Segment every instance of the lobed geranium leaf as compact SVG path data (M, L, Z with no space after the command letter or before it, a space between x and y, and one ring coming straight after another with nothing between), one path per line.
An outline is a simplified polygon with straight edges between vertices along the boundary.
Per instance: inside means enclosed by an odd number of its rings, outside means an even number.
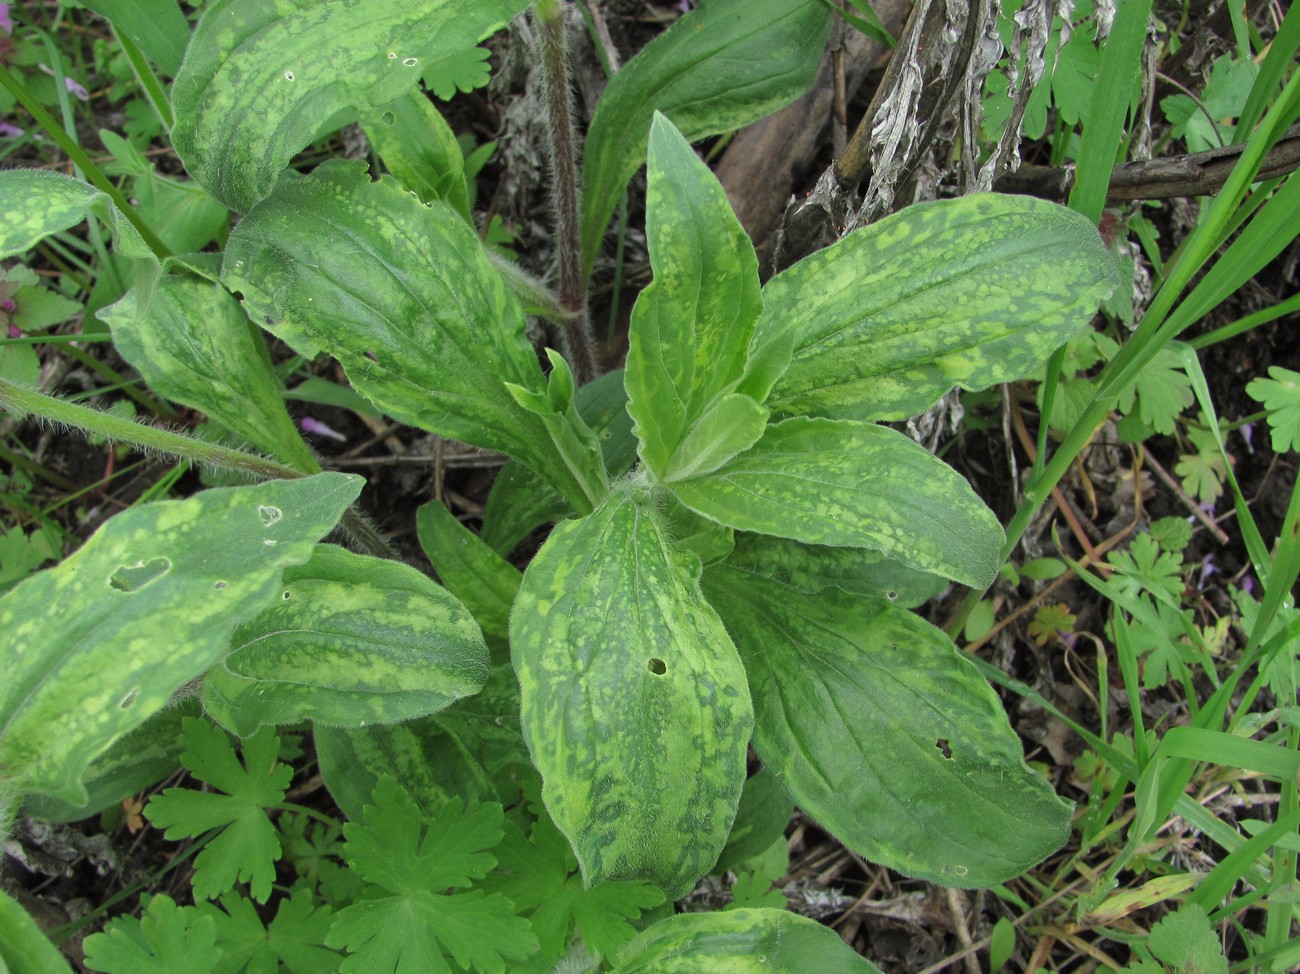
M212 917L203 915L194 907L180 907L166 894L151 897L142 918L126 916L110 920L103 933L91 934L84 942L87 968L109 974L174 974L178 971L214 971L223 954L216 944L216 926Z
M507 382L540 394L546 387L533 347L524 334L525 318L467 222L437 200L426 206L390 178L372 183L362 162L331 161L307 176L287 178L233 232L223 260L223 281L242 295L250 317L307 356L325 350L341 362L354 387L394 419L452 438L506 452L553 481L568 498L585 496L559 457L542 420L519 405L507 389Z
M609 879L644 878L659 885L672 898L682 895L714 864L730 830L744 778L751 715L743 667L720 620L698 590L699 561L672 548L650 500L633 498L628 488L613 493L591 516L559 525L528 568L511 617L512 654L521 689L523 732L544 784L543 798L554 820L570 840L588 886Z
M650 926L621 950L612 974L809 974L880 974L880 970L843 943L833 930L814 920L780 909L743 909L723 912L677 914Z
M198 906L199 914L211 918L216 924L217 942L223 954L221 971L244 972L279 971L281 963L292 974L313 974L335 970L340 959L337 953L322 946L333 919L331 906L316 904L309 889L298 888L293 894L280 900L274 918L266 925L251 901L232 892L221 895L219 905L204 902Z
M1271 442L1274 452L1281 453L1291 450L1300 450L1300 373L1277 366L1270 366L1267 379L1261 378L1252 379L1246 386L1246 394L1269 410L1268 421L1271 431Z
M691 509L734 528L814 544L871 548L909 567L981 588L993 582L1004 534L996 518L957 473L899 432L876 424L795 417L771 426L756 445L707 476L671 485L678 498Z
M425 575L398 562L359 555L331 545L319 545L308 563L285 570L279 598L233 633L230 652L205 676L203 698L208 713L238 735L248 736L265 724L286 724L308 719L331 725L361 725L406 720L439 711L458 699L479 692L488 677L488 653L481 631L462 604Z
M158 280L147 309L137 309L135 292L98 314L112 329L115 348L146 378L151 389L175 401L200 410L258 448L303 471L316 472L320 467L286 410L279 384L271 370L261 336L235 299L218 284L192 277L167 275Z
M775 412L868 420L896 420L922 412L954 386L974 390L1022 376L1088 323L1101 301L1119 284L1115 262L1090 221L1058 205L1026 197L974 194L958 199L916 205L847 236L774 277L763 289L763 310L753 339L757 358L771 342L794 341L793 358L765 403Z
M361 477L328 472L298 480L206 491L186 500L151 503L128 510L109 520L81 549L58 566L25 579L0 600L0 628L9 640L11 664L0 687L0 764L19 789L50 793L76 806L88 801L81 774L95 757L166 704L175 690L203 673L228 647L229 635L272 597L284 568L303 562L361 489ZM66 607L52 615L50 606Z
M705 573L706 588L742 652L751 681L756 719L754 745L766 765L778 773L800 807L849 847L869 859L945 886L990 887L1022 872L1061 846L1069 835L1070 806L1056 797L1046 779L1025 765L1020 742L993 690L941 631L902 609L831 588L812 596L746 572L717 566Z
M473 47L525 7L527 0L416 0L396 5L383 0L356 0L346 3L320 3L315 0L219 0L206 6L173 86L172 105L176 120L171 139L188 172L230 208L245 213L269 191L295 154L307 146L338 112L386 106L416 86L429 63Z
M196 777L225 793L220 794L173 787L152 798L144 812L154 826L165 830L166 839L191 838L220 827L224 831L207 842L195 861L193 884L196 898L215 899L239 882L249 882L252 897L263 904L269 898L275 877L275 863L282 853L277 834L264 808L282 801L293 774L292 767L278 762L279 740L269 728L243 742L243 764L237 759L225 733L204 719L188 718L183 723L182 740L186 749L181 761Z
M497 803L463 806L457 798L446 803L426 823L415 800L391 778L384 777L373 793L373 804L365 806L364 823L350 822L345 827L347 860L354 870L379 888L370 897L339 911L326 942L332 947L345 947L354 955L342 964L341 971L426 971L447 974L452 970L443 953L450 953L458 965L490 974L502 974L506 959L519 960L538 950L527 921L514 915L513 903L499 894L484 895L482 891L447 893L448 889L464 889L485 875L497 862L489 851L502 840L503 810Z
M639 293L633 310L625 375L629 406L643 461L662 480L680 479L711 469L753 444L764 428L768 412L746 396L728 396L744 374L750 341L761 306L757 259L752 244L733 213L720 184L670 122L656 112L650 134L647 200L647 240L655 279Z
M581 233L584 267L589 274L605 229L625 187L644 161L652 116L656 110L666 114L687 139L695 140L741 128L797 99L811 84L822 59L832 16L821 0L706 0L652 41L613 76L602 95L585 143Z

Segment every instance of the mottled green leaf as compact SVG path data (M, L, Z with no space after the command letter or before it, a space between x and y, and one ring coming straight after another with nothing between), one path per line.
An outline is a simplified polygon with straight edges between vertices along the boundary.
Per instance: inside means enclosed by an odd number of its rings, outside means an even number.
M879 970L841 941L834 931L812 919L778 909L747 909L724 912L676 914L651 926L621 950L613 974L819 974L880 974Z
M423 204L390 178L371 183L363 163L339 161L324 164L307 177L287 178L236 227L226 251L222 277L229 288L242 294L250 316L306 356L325 350L341 362L354 387L394 419L449 437L507 452L548 478L573 501L585 496L557 455L542 420L521 407L505 388L508 382L539 393L545 386L540 367L524 332L524 315L487 259L473 230L442 202Z
M445 586L465 604L484 632L501 639L508 639L510 610L521 580L521 572L495 552L476 534L459 521L441 501L432 501L417 509L416 522L419 542Z
M941 577L912 569L875 551L869 549L812 545L766 535L742 533L736 536L733 550L727 559L728 566L752 572L812 595L828 586L836 586L850 593L882 599L906 608L917 606L936 596L949 583Z
M199 701L191 696L175 705L166 707L123 736L88 765L82 779L89 799L83 805L73 805L48 795L34 795L23 803L23 814L55 823L77 821L91 817L129 797L145 791L180 768L183 746L180 739L182 720L187 717L196 717L200 714Z
M1047 781L1025 765L1021 744L993 690L940 630L902 609L830 588L811 596L748 573L717 566L704 575L708 593L740 647L751 682L756 718L754 745L765 764L782 777L798 805L856 853L905 873L949 886L980 887L995 885L1028 869L1061 846L1069 834L1070 806L1056 797Z
M750 339L761 307L757 260L752 244L731 209L721 185L669 121L656 112L650 134L647 201L647 240L655 279L639 293L632 314L625 379L642 460L661 480L684 479L715 468L761 436L768 412L747 396L729 394L744 374Z
M488 677L488 653L479 628L463 605L425 575L401 563L355 554L331 545L320 545L306 564L285 570L278 599L233 634L230 653L206 675L203 698L207 712L239 736L248 737L264 724L294 723L307 718L325 724L353 726L408 720L444 709L457 699L479 692Z
M135 292L98 314L112 328L115 347L145 378L153 390L173 400L202 411L250 443L305 472L319 471L319 466L288 413L261 338L236 300L222 286L196 278L168 275L158 281L148 308L142 315L136 307Z
M441 200L472 224L471 211L462 150L451 127L424 93L415 90L379 109L362 112L361 121L373 149L380 157L386 167L404 187L417 193L422 201Z
M330 473L296 480L208 491L183 501L158 502L130 509L109 520L82 548L58 566L30 577L0 599L0 630L7 634L10 664L0 691L0 765L22 790L50 793L77 806L88 800L80 778L90 761L164 705L176 689L201 674L224 652L234 627L255 615L272 596L285 568L303 562L361 489L361 477Z
M728 835L743 782L751 716L743 668L726 632L698 589L699 560L674 550L661 528L651 502L632 498L627 488L614 493L589 517L559 525L528 568L511 619L512 653L521 688L523 733L544 783L543 798L554 820L570 840L588 886L610 878L643 878L659 884L672 899L681 896L713 865Z
M245 212L267 194L294 155L309 144L325 124L341 110L377 108L394 101L416 86L427 63L468 48L499 28L526 6L526 0L414 0L399 4L378 0L321 3L316 0L218 0L207 5L174 83L172 103L176 119L171 138L189 173L232 209Z
M528 757L519 730L519 689L510 666L494 668L483 691L431 716L406 722L359 728L339 728L316 724L314 735L323 780L337 804L351 820L358 820L375 787L386 773L399 780L425 811L436 809L455 796L468 800L500 800L497 777L509 765L527 765Z
M645 160L652 115L657 110L666 114L690 141L734 130L775 111L799 97L814 80L829 34L831 11L819 0L707 0L657 37L612 77L602 96L587 137L584 156L582 247L584 266L589 273L610 218L626 185Z
M780 779L766 767L747 779L742 792L733 829L714 869L715 873L734 869L746 861L763 853L777 841L783 839L784 830L790 822L794 809L793 801Z
M899 432L869 423L795 418L771 426L760 442L710 475L672 487L683 503L700 513L735 528L815 544L871 548L909 567L982 588L993 582L1004 533L995 517L957 473Z
M153 260L153 254L107 195L84 181L54 171L14 169L0 172L0 260L26 252L46 237L79 224L90 216L97 216L112 228L118 253L128 256Z
M506 464L494 482L486 503L482 533L483 540L500 553L506 553L536 527L560 520L572 513L572 509L556 491L526 468L513 461ZM627 397L622 369L605 374L576 390L575 401L579 413L600 441L604 462L610 477L623 476L636 460L636 440L632 433L632 421L626 410Z
M115 28L136 43L144 54L168 75L175 75L181 63L190 35L189 25L180 6L170 0L82 0L82 4L111 22Z
M919 204L853 233L775 276L763 289L763 310L754 339L756 357L768 342L794 340L793 359L766 402L775 412L867 420L904 418L923 411L954 386L975 390L1022 376L1083 327L1119 282L1114 260L1090 221L1058 205L1025 197L975 194L958 199Z
M30 915L9 895L0 888L0 971L15 974L71 974L72 968Z

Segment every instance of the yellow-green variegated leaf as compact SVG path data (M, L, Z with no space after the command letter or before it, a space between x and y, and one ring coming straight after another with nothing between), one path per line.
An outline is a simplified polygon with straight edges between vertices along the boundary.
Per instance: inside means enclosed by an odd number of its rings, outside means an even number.
M655 278L638 296L632 314L625 378L631 415L644 463L662 480L686 479L715 468L759 439L766 424L768 412L750 397L731 393L744 374L750 341L761 306L757 260L752 244L731 209L721 185L668 120L656 112L650 135L647 200L647 240Z
M822 59L831 23L831 12L821 0L706 0L663 32L616 73L603 93L586 140L584 158L581 237L584 268L589 275L606 228L625 187L644 161L654 111L665 113L688 139L695 140L738 129L793 102L811 85Z
M991 583L999 566L999 553L1004 537L1000 523L959 474L899 432L876 424L820 419L794 418L770 426L761 441L711 474L671 487L684 504L701 514L734 528L814 544L875 549L911 568L982 588Z
M745 775L745 756L752 720L743 667L722 624L698 590L699 561L672 548L651 505L620 489L587 518L559 525L528 568L511 618L511 649L521 688L523 731L535 764L542 775L545 805L572 845L588 886L606 879L642 878L660 885L672 899L684 894L715 862L730 832Z
M386 0L217 0L206 7L173 86L172 105L176 120L171 139L187 170L217 198L236 211L245 212L266 195L297 152L306 147L335 116L348 109L368 109L386 105L416 87L427 64L472 49L478 40L499 29L527 5L526 0L411 0L397 4Z
M438 434L510 454L551 480L566 498L585 497L557 453L542 419L520 406L506 389L506 382L540 394L546 387L533 347L524 335L525 317L486 256L474 231L444 203L423 204L389 177L372 183L363 163L337 161L323 165L306 177L287 178L234 229L224 257L223 282L241 295L251 318L307 356L326 350L342 364L354 388L395 419Z
M493 669L481 693L460 701L434 715L403 722L361 727L314 726L314 738L323 781L338 805L351 820L360 821L364 806L371 803L374 789L385 775L397 779L428 815L437 811L453 798L469 801L517 801L519 786L518 769L529 762L519 729L519 692L513 670L507 664Z
M129 257L145 258L156 264L156 260L135 229L116 207L108 195L83 181L57 172L41 170L14 169L0 172L0 260L23 253L46 237L79 224L90 216L97 216L112 228L117 251Z
M304 479L206 491L186 500L151 503L115 515L74 554L58 566L25 579L0 600L0 628L7 642L7 671L0 685L0 768L19 790L50 793L76 806L88 800L81 778L89 762L167 703L173 692L204 672L227 648L232 630L261 610L276 591L285 568L303 563L361 490L361 477L328 472Z
M946 579L910 568L876 551L867 549L805 544L768 535L741 533L736 536L734 546L726 559L726 565L772 579L811 595L829 586L836 586L847 592L885 600L895 605L906 608L918 606L939 594L948 584Z
M1025 765L1021 744L993 690L940 630L902 609L831 587L813 596L752 574L720 566L706 572L705 587L741 651L751 683L755 713L755 746L766 765L778 773L799 805L854 852L907 874L949 886L984 887L1000 883L1026 870L1060 847L1068 837L1071 808L1054 794L1046 779Z
M250 737L264 724L284 724L310 719L322 724L355 726L407 720L442 710L457 699L479 692L488 677L488 655L481 631L461 602L426 576L405 564L352 553L332 545L319 545L308 563L285 570L278 598L233 634L230 653L205 677L203 699L208 713L240 737Z
M724 912L677 914L654 924L620 949L612 974L813 974L881 974L877 968L842 942L833 930L812 919L779 909L738 909Z
M851 234L774 277L763 289L763 310L754 339L756 357L768 344L794 340L793 359L765 402L775 413L869 420L896 420L922 412L954 386L975 390L1022 376L1083 327L1118 284L1116 265L1093 223L1060 205L1025 197L976 194L961 198L917 205Z
M221 285L195 277L167 275L159 280L147 309L140 315L134 292L98 315L111 326L116 349L146 378L151 389L172 400L200 410L258 448L305 472L317 472L320 467L286 410L279 385L271 369L260 332L249 321L239 303Z

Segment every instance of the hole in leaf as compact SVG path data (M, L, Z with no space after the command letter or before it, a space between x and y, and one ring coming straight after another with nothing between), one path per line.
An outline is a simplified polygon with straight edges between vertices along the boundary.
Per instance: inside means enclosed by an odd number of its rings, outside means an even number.
M291 598L291 593L287 590L282 593L282 600L288 602Z
M123 565L118 567L109 578L110 587L118 591L129 593L136 592L170 572L172 564L168 558L158 557L147 562L141 561L132 566Z
M135 687L128 692L122 699L119 704L119 708L125 710L132 706L139 694L139 687Z
M291 82L295 80L295 76L294 72L290 70L286 70L284 73L284 79Z
M890 601L896 601L899 597L897 591L886 591L886 598Z
M404 66L410 67L414 66L418 63L418 59L414 57L408 57L402 61Z
M260 505L258 509L258 514L264 526L268 528L277 523L282 518L282 512L278 507L264 505Z
M936 748L940 751L945 759L952 760L953 754L949 742L946 738L938 738L935 743Z
M373 362L378 362L378 357L373 351L367 350L363 353L364 357Z
M218 591L223 590L228 587L228 582L224 580L219 580L214 583L213 588Z
M656 658L651 658L648 662L648 668L650 672L656 675L664 675L666 672L666 664L662 659Z
M389 51L387 55L388 59L394 60L399 56L394 52Z
M384 124L391 125L395 123L395 114L392 112L384 112L381 116L381 120Z

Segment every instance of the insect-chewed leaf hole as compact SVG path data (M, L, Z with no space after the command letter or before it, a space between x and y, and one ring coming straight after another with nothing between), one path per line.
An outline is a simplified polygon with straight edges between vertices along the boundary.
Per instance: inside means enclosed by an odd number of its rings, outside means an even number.
M224 580L216 580L213 585L214 590L220 591L226 589L229 585L228 581Z
M651 658L648 662L648 669L652 674L659 675L664 675L666 672L666 664L662 659L656 658Z
M110 575L108 581L111 588L126 593L136 592L170 572L172 564L166 557L158 557L146 562L142 560L134 565L121 565Z
M135 687L130 690L122 699L119 703L119 708L125 710L132 706L136 699L139 693L139 687Z
M395 114L392 112L385 112L381 114L381 120L384 124L391 125L395 123Z
M886 591L886 596L887 600L892 601L896 601L899 597L897 591Z
M277 507L265 505L258 506L258 514L264 526L268 528L277 523L282 517L282 511Z
M940 751L945 759L952 760L953 753L948 740L945 738L938 738L935 743L935 747Z

